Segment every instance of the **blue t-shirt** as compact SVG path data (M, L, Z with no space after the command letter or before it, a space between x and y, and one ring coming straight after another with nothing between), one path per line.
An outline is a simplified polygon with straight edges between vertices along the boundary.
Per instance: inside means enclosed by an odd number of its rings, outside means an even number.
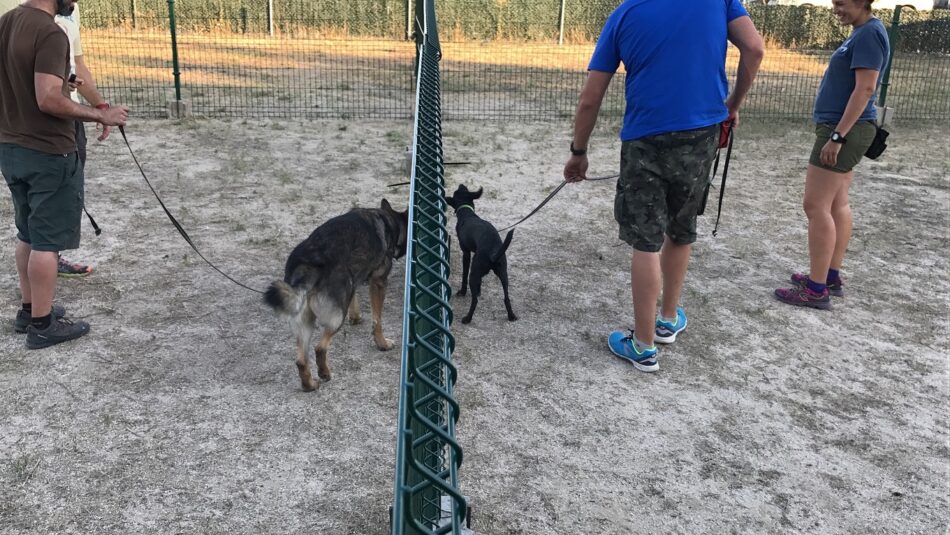
M852 33L832 55L818 90L814 110L813 118L816 123L825 123L836 124L841 119L856 83L854 69L867 68L883 73L889 54L889 41L884 25L878 18L872 18L866 23L854 29ZM876 96L875 90L859 120L876 120L876 110L873 104ZM878 87L882 77L878 76Z
M625 141L656 134L706 127L726 120L728 112L724 102L729 91L725 70L728 23L740 16L749 16L739 0L626 0L609 17L599 38L588 69L614 73L623 62L627 73L625 90L626 106L621 138Z

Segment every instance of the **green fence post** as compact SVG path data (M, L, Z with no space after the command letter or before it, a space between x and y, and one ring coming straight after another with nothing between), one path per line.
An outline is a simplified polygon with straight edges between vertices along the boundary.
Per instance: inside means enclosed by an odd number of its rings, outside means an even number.
M888 31L888 36L890 48L888 62L882 80L879 101L879 106L883 108L885 106L889 83L890 76L893 64L893 60L899 36L900 17L902 6L898 4L895 8L891 25Z
M239 10L239 14L241 26L241 33L246 35L248 26L248 13L246 7L241 7Z
M169 9L169 17L173 65L173 72L175 89L176 101L181 101L181 86L178 49L177 44L176 25L175 12L174 10L175 0L167 0Z
M134 30L136 27L136 10L137 12L136 0L130 0L131 21L131 25Z

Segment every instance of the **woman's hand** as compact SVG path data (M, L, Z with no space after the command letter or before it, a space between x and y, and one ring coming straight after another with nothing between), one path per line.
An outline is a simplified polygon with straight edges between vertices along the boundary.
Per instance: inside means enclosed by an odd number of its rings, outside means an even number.
M828 167L834 167L837 163L837 158L843 144L833 142L828 140L823 147L821 151L820 158L822 164Z

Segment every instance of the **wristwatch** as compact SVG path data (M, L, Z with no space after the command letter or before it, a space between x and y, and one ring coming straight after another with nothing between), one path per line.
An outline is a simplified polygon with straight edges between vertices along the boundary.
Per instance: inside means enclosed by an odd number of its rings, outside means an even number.
M846 138L839 133L840 132L834 131L830 138L830 141L835 143L844 144L846 143Z
M586 155L587 151L586 149L576 149L574 146L573 142L571 142L570 149L572 155L577 156L581 156Z

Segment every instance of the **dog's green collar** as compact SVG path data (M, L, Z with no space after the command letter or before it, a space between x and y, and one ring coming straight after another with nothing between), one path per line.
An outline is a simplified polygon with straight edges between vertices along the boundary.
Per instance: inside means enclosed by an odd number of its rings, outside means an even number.
M457 214L458 212L464 208L468 208L468 209L472 210L473 214L475 212L474 207L469 205L462 205L455 209L455 213Z

